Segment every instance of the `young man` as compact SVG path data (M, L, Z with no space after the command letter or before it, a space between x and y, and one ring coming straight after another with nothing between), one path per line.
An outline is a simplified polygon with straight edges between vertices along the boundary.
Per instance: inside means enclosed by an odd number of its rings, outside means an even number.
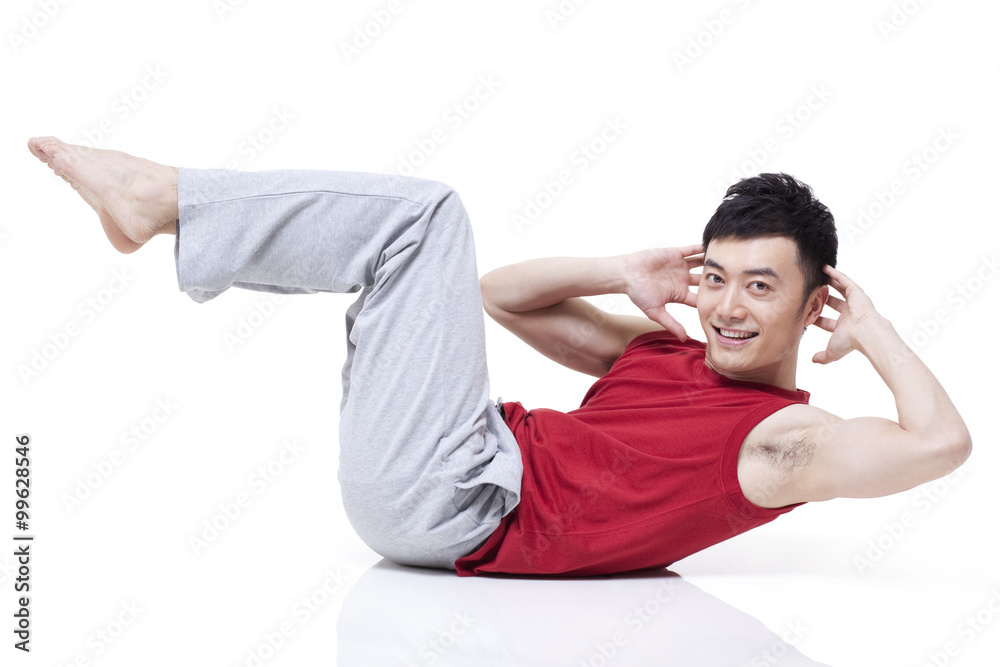
M201 303L233 286L280 293L361 292L347 314L347 357L342 376L340 480L346 512L359 535L378 553L400 563L455 569L460 575L491 573L589 575L663 566L773 519L807 501L894 494L947 474L969 457L969 431L939 383L850 279L836 269L836 238L832 217L807 186L784 174L766 174L734 184L706 228L702 244L598 259L555 258L527 261L477 277L471 227L457 193L439 182L397 176L333 171L239 171L175 169L121 153L72 147L50 137L30 139L29 150L73 186L97 212L110 242L121 252L133 252L156 234L173 233L179 288ZM568 367L599 377L575 411L526 410L517 401L494 407L489 399L482 306L491 316L538 350ZM813 324L832 333L828 346L812 360L828 364L857 349L869 359L896 398L899 422L878 418L841 419L808 404L809 393L795 388L796 359L803 330ZM670 302L697 307L708 344L691 341L664 308ZM604 314L580 297L625 292L647 317ZM821 315L826 304L841 314L835 321Z

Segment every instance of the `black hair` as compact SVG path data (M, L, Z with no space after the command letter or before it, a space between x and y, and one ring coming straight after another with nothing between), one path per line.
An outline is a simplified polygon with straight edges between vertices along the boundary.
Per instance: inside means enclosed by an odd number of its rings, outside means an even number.
M710 241L728 239L750 239L773 236L786 237L794 241L798 249L797 261L805 277L803 304L814 289L829 282L824 265L836 266L838 242L833 216L829 209L815 197L810 187L786 173L763 173L756 176L742 179L729 187L722 201L704 229L703 246L707 252Z

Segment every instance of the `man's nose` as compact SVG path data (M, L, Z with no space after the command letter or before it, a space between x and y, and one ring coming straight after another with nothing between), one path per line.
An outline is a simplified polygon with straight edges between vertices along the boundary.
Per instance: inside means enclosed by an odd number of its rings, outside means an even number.
M742 294L739 289L727 287L717 308L720 317L729 320L742 320L748 315L742 299Z

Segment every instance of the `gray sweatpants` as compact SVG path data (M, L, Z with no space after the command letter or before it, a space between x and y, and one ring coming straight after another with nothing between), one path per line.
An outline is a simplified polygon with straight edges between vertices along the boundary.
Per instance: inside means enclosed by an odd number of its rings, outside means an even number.
M444 183L411 177L357 172L291 170L253 172L181 169L178 182L179 214L175 252L178 286L198 303L211 300L232 286L282 294L361 293L346 313L347 357L342 372L339 479L346 513L357 533L375 552L398 563L455 569L452 561L477 549L518 502L523 469L518 445L490 399L485 350L484 324L471 222L457 193Z

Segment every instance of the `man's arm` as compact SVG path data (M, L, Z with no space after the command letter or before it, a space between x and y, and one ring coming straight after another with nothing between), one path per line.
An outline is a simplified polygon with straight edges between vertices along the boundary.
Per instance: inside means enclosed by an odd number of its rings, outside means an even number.
M828 267L832 287L844 294L845 300L830 296L830 305L841 314L838 320L821 317L816 324L833 333L827 349L815 355L813 361L824 364L839 359L855 348L866 356L894 396L899 421L870 417L843 420L813 406L795 405L780 411L767 431L783 433L786 446L799 446L799 456L786 461L785 471L772 466L774 495L766 501L772 508L795 502L826 500L837 497L878 497L901 492L948 474L960 466L971 454L971 437L965 423L938 380L897 334L890 322L876 312L870 300L859 287L840 272Z
M701 264L701 245L679 248L646 250L626 255L598 258L552 258L531 260L499 268L484 275L480 281L485 311L495 320L544 355L572 369L599 377L604 375L634 337L646 332L667 329L683 340L687 333L664 309L666 303L677 302L695 306L695 295L688 287L698 284L698 276L690 271ZM594 306L581 297L625 292L648 317L610 314Z

